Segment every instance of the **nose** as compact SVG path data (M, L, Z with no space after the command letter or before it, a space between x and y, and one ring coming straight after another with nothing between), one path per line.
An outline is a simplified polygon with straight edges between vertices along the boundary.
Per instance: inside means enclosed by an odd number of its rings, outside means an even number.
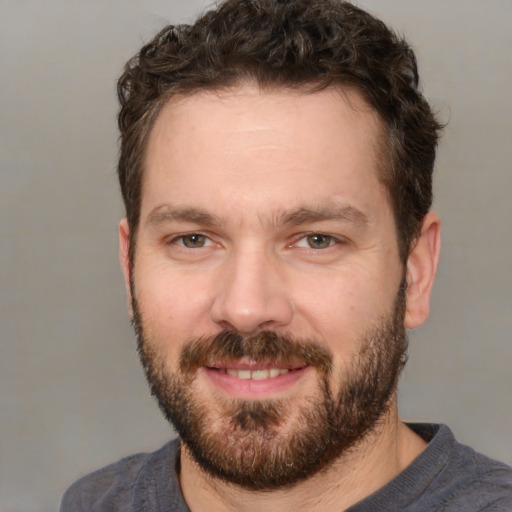
M233 330L247 336L265 330L274 329L288 325L291 321L293 316L293 309L285 276L283 270L276 261L262 251L254 251L235 252L224 265L221 272L217 292L211 307L211 319L224 329Z

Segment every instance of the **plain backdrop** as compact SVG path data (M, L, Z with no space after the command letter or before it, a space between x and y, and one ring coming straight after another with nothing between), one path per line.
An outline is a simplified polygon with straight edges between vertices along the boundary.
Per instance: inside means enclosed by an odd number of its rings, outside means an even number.
M117 222L123 214L114 172L117 150L115 83L125 61L160 28L170 22L190 21L207 4L200 0L0 0L0 238L0 511L5 512L54 512L66 487L83 474L136 451L155 449L174 435L150 397L137 360L117 258ZM459 439L492 456L512 463L511 404L512 250L511 164L512 102L511 96L512 0L362 0L358 3L375 13L408 37L418 56L425 94L444 121L449 123L437 157L435 209L443 216L443 251L429 323L411 334L410 360L399 390L402 416L407 419L449 423Z

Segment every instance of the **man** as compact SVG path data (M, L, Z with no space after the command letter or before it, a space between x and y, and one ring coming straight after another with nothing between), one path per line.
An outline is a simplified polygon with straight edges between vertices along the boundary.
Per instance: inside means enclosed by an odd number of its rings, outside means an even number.
M132 456L80 480L64 495L61 511L156 511L305 510L340 511L512 510L512 470L457 443L447 426L402 424L398 419L395 387L406 358L406 331L425 322L440 249L440 220L431 210L433 161L440 126L418 89L418 76L413 51L381 22L348 3L335 0L228 0L189 26L167 27L130 62L119 82L121 146L119 176L127 215L120 225L121 259L140 356L153 394L180 436L157 452Z

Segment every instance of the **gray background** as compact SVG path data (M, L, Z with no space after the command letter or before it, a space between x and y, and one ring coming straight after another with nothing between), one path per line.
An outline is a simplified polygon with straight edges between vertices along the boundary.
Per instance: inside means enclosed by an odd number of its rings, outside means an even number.
M138 0L0 0L0 155L0 314L0 511L9 512L56 511L61 493L80 475L135 451L155 449L172 435L148 393L136 356L117 259L117 223L122 213L114 171L117 148L115 82L125 60L168 21L189 21L206 3L202 1ZM449 125L439 153L435 205L443 220L444 247L429 323L411 334L411 358L399 391L403 417L408 419L448 422L460 439L493 456L512 463L511 406L512 321L511 162L512 104L511 94L512 0L363 0L359 4L375 12L408 37L418 54L426 95Z

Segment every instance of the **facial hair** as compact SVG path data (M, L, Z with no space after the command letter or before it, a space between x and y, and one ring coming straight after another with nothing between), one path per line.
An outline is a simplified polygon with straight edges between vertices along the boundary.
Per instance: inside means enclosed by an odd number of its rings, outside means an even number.
M223 331L214 336L188 340L182 348L177 371L168 370L167 355L156 350L154 340L146 336L138 302L133 298L133 322L138 342L138 351L150 388L165 416L175 428L183 444L201 468L210 475L250 490L269 490L289 487L324 469L356 445L373 431L387 410L406 359L407 339L404 327L405 280L400 287L392 312L377 325L370 328L358 338L358 353L341 369L333 369L333 354L321 343L312 339L302 339L269 330L247 338L235 332ZM292 403L298 399L269 399L261 400L225 399L214 404L194 391L194 381L203 366L215 366L215 362L238 361L243 358L281 367L294 364L313 367L318 376L318 388L314 394L303 398L300 407ZM338 372L341 384L335 395L329 383L333 372Z

